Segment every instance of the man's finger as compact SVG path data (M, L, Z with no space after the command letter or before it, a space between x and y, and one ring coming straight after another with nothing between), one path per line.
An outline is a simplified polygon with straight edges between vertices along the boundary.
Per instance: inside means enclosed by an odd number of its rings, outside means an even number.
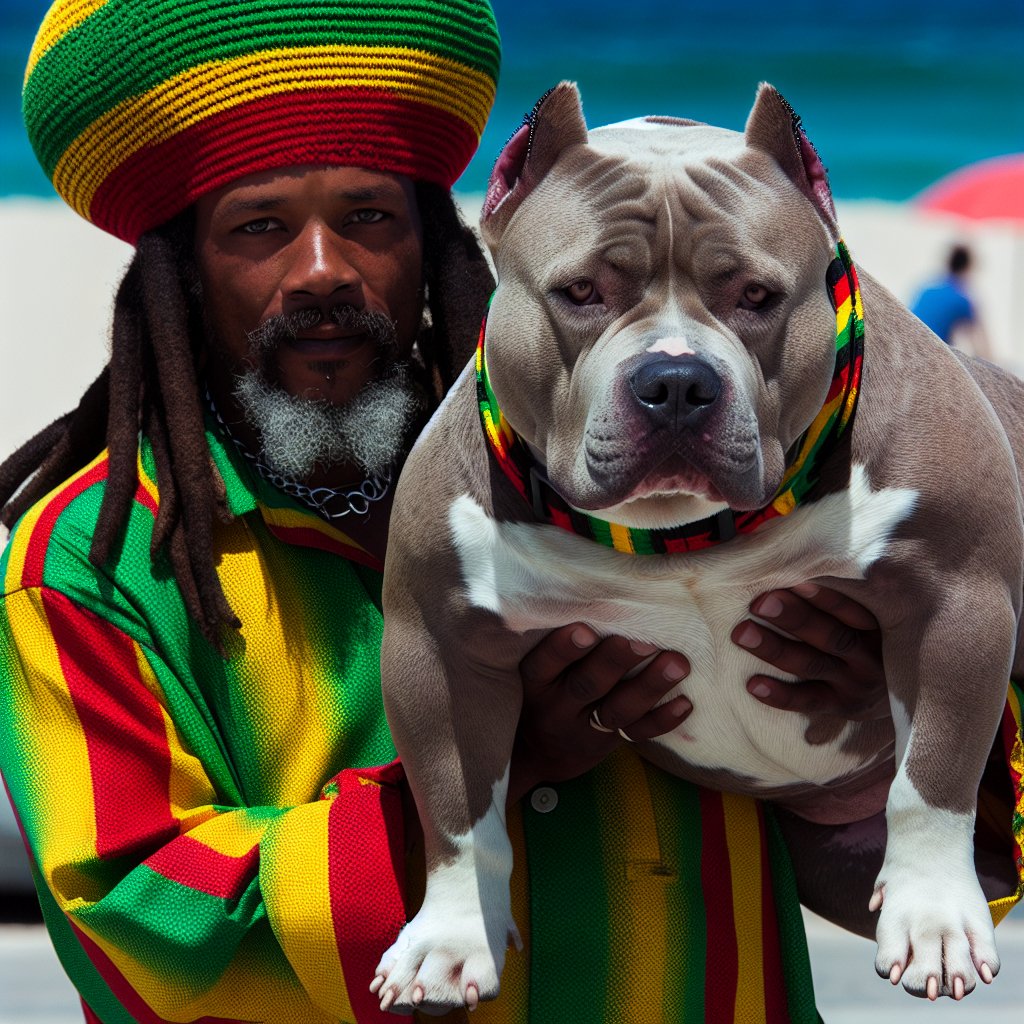
M666 696L689 672L689 662L681 655L674 652L661 652L631 678L620 681L601 702L599 711L601 723L614 730L622 729L628 732L631 738L648 738L633 736L632 726L659 706Z
M603 698L625 677L638 670L657 650L654 646L616 636L604 638L587 653L564 671L562 683L566 697L580 707L599 701Z
M684 696L680 696L650 711L623 729L623 733L628 736L630 741L648 740L672 731L682 723L693 709L690 701Z
M832 681L843 678L845 665L832 655L803 643L783 636L751 620L745 620L735 627L731 635L732 641L783 672L791 674L801 680L823 680Z
M809 582L789 588L810 604L837 619L844 624L856 630L866 630L877 631L879 627L878 621L868 609L845 595L828 587Z
M818 681L804 681L792 684L765 675L755 675L747 682L747 691L762 703L778 709L811 715L820 714L834 715L849 721L872 721L888 715L888 701L872 701L868 704L846 701L838 691L826 683Z
M864 633L860 628L852 627L830 611L824 611L809 601L789 591L781 590L762 595L751 603L751 612L771 623L773 627L784 631L810 647L837 657L846 658L863 643Z
M569 667L577 662L597 645L599 638L591 628L578 622L556 629L542 639L520 662L520 672L524 686L529 693L536 693L554 684Z

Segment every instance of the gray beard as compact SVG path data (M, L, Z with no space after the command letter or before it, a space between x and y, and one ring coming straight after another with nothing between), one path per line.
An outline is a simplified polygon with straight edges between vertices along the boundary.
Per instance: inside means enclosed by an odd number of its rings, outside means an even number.
M260 456L271 471L291 480L307 480L317 468L345 464L359 465L367 476L378 475L399 462L405 451L407 436L427 409L427 397L408 363L396 363L381 377L370 382L350 401L341 407L323 400L296 397L269 382L259 368L250 368L236 379L234 394L248 423L258 432L262 448Z

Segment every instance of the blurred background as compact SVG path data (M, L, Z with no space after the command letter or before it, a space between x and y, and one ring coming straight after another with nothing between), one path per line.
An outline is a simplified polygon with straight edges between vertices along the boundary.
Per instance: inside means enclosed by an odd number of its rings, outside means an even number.
M1015 372L1024 371L1020 297L1024 292L1024 83L1019 68L1024 46L1024 1L1014 0L864 0L852 5L780 0L767 4L747 0L586 0L494 0L506 52L496 107L476 158L456 188L468 216L474 218L495 157L538 98L561 78L579 82L588 120L594 126L644 114L674 114L741 130L760 80L775 84L800 114L829 171L845 235L855 260L909 304L923 285L941 277L952 245L967 245L974 259L962 286L973 300L975 329L955 334L957 344L976 347ZM24 137L19 110L24 64L47 0L0 0L0 458L74 403L105 362L112 291L130 252L77 217L55 198ZM67 991L38 985L31 970L50 970L45 939L0 935L0 1023L43 1018L45 1000L57 1000L49 1020L74 1019ZM857 945L859 962L851 971L814 961L838 1008L827 1020L862 1020L863 1008L843 1010L862 983L876 993L868 944L816 930L811 951ZM28 885L19 838L5 801L0 795L0 917L32 917L31 904L18 895ZM963 1020L1011 1020L982 993ZM906 1021L920 1011L954 1011L957 1007L926 1007L888 991ZM1024 989L1018 958L1016 990L1002 976L997 983L1020 1004ZM19 1002L18 982L33 990Z

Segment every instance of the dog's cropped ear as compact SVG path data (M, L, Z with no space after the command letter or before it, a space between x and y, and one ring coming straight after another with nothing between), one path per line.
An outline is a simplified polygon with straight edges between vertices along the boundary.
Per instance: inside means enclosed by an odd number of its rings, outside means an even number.
M488 245L495 245L513 215L526 197L547 174L563 150L573 145L587 143L588 134L578 90L574 83L562 82L542 97L519 129L507 143L494 165L481 213L481 232Z
M765 152L774 157L787 175L816 208L828 227L838 236L837 217L825 167L803 129L799 117L780 93L771 84L761 83L755 102L745 128L745 137L748 145Z

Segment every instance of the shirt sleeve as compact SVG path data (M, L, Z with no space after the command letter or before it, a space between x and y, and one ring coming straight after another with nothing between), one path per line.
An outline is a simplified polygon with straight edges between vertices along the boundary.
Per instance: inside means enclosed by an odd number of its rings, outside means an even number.
M39 876L91 963L119 1002L138 1021L374 1021L382 1018L368 989L377 958L402 926L403 849L400 766L340 772L309 804L291 807L244 806L223 801L201 758L184 744L164 696L170 670L153 651L58 591L38 586L13 592L0 603L0 764Z

